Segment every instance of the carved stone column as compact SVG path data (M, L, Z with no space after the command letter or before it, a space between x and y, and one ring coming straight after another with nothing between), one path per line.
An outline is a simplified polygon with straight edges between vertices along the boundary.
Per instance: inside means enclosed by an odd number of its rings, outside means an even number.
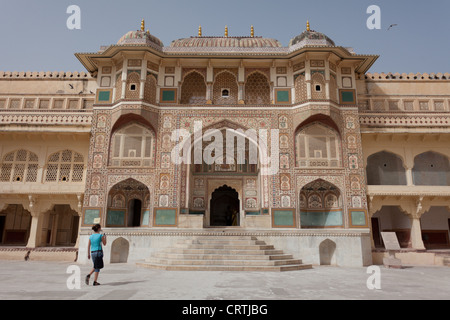
M420 218L421 216L425 211L425 209L423 205L423 197L420 197L416 200L415 209L410 215L411 223L411 238L412 248L414 249L421 250L425 250L425 248L422 237L421 230Z
M43 221L41 212L36 204L36 199L31 195L27 198L29 198L29 203L27 209L30 213L32 218L29 237L27 245L27 248L35 248L41 246L42 234L42 221Z

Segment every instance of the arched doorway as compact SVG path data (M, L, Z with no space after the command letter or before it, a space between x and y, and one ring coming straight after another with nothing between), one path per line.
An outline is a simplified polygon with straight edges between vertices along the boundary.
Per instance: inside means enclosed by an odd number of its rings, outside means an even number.
M224 185L213 192L210 204L210 226L222 227L227 226L240 226L240 203L239 196L238 192L234 189L225 185Z
M117 184L110 189L108 197L108 207L106 223L106 227L137 227L146 226L149 224L150 204L150 193L148 187L139 181L130 178Z

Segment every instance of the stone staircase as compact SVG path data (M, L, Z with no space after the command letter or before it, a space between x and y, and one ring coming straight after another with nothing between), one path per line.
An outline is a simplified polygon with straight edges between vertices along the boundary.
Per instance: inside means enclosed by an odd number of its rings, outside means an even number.
M154 253L151 257L142 262L137 263L138 266L149 268L182 271L289 271L308 269L312 269L312 265L303 264L302 260L294 259L292 255L284 254L282 250L278 250L253 236L196 236L191 239L185 240L179 240L173 247L167 248L163 251Z

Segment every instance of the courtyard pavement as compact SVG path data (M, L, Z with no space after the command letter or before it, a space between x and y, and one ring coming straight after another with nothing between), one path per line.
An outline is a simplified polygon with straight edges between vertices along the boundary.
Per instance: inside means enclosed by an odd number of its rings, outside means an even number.
M316 266L310 270L295 271L279 273L245 272L195 272L155 270L138 267L134 264L108 264L100 275L99 281L102 285L97 287L84 285L84 277L90 270L90 266L73 263L28 261L0 261L0 300L247 300L354 300L397 300L424 299L445 300L450 299L450 267L409 267L402 269L387 269L380 266L380 289L369 289L367 285L368 278L373 274L367 274L367 268L351 268ZM77 270L81 271L81 286L77 288ZM75 273L66 273L72 267Z

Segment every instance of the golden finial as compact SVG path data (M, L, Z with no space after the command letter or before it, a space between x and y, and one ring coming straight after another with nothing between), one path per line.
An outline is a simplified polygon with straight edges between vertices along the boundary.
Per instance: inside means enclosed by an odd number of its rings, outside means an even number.
M145 21L146 20L142 19L141 24L141 31L144 32L145 30Z
M254 35L254 28L252 24L251 29L251 36L253 39Z
M225 26L225 35L223 36L228 37L228 28L229 27Z
M307 27L306 31L310 31L310 24L308 19L307 23Z
M200 24L198 31L198 37L202 37L202 28Z

